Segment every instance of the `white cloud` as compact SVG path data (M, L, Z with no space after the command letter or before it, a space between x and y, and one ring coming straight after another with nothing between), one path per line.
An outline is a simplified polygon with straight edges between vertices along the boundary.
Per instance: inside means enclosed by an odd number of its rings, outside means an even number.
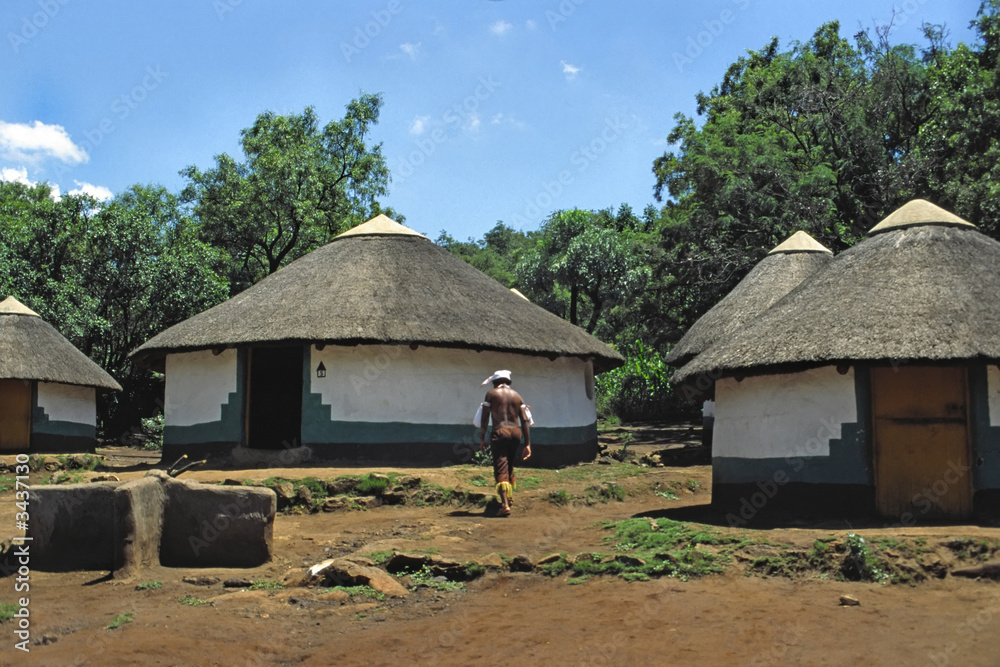
M10 123L0 120L0 156L9 160L34 164L45 158L55 158L64 163L82 163L89 159L85 150L73 142L64 128L60 125L49 125L36 120L32 124Z
M477 112L473 112L469 114L469 115L464 127L468 130L474 132L478 131L481 123L480 118Z
M507 33L513 26L512 24L503 20L499 20L494 23L490 25L490 31L496 35L501 36Z
M412 60L415 60L419 52L420 47L421 43L404 43L400 45L400 50L407 56Z
M573 65L565 61L560 61L562 66L562 71L566 77L567 80L571 80L575 79L577 74L581 71L581 68Z
M74 179L74 182L78 187L69 191L68 195L89 195L99 201L105 201L113 198L113 194L108 187L95 185L85 182L81 182Z
M525 25L528 30L532 30L532 31L537 29L537 23L533 20L530 19L526 21Z
M519 130L525 129L526 125L524 122L518 120L511 116L501 112L494 115L490 121L492 125L502 125L511 126Z
M423 115L425 116L416 116L411 123L409 131L411 134L418 135L422 134L425 131L430 120L430 116Z
M0 181L11 182L18 182L30 187L37 185L37 182L29 179L27 173L27 168L23 167L19 168L9 168L5 167L0 169ZM58 184L50 184L50 197L57 202L61 201L60 188Z

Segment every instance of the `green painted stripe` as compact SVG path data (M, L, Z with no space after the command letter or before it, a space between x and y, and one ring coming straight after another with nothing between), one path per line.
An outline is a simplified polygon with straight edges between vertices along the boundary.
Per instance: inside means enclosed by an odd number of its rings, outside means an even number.
M798 456L755 458L729 457L713 457L713 484L743 484L757 482L779 481L815 484L842 484L870 486L874 484L874 477L867 425L870 420L871 390L869 369L855 366L854 376L857 422L840 424L841 438L829 440L829 456ZM806 447L815 439L810 437Z
M88 424L82 424L74 422L51 420L47 418L43 422L35 421L32 426L32 433L73 437L79 437L93 439L96 437L96 427Z
M973 454L973 483L976 490L987 490L1000 489L1000 426L994 426L990 424L988 374L986 364L976 364L969 368L968 373L970 388L970 414L971 438Z
M303 427L303 444L346 443L379 444L406 443L459 443L478 444L479 430L471 425L439 424L416 424L400 422L370 422L328 421L323 429L313 428L308 431ZM533 444L546 445L577 445L596 440L597 433L596 424L576 427L532 427L531 436Z

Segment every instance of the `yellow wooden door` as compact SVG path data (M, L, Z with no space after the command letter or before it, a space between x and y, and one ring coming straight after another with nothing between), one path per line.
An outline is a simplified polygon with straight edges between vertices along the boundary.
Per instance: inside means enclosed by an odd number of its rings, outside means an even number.
M873 407L875 488L877 509L882 515L898 519L907 512L917 520L927 517L958 519L969 517L972 511L972 481L968 419L968 386L966 369L951 367L916 367L903 365L895 368L873 368L871 373Z
M29 448L30 438L31 384L27 381L6 379L0 381L0 451L9 450L25 450Z

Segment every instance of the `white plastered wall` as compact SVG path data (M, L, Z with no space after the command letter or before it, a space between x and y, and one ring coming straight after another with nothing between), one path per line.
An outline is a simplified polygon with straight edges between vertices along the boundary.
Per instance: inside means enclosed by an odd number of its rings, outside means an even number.
M216 356L211 350L166 355L165 423L172 426L184 426L221 421L221 405L228 402L230 393L237 390L237 350L228 349Z
M987 388L990 426L1000 426L1000 370L995 366L991 364L987 366Z
M739 382L732 378L717 380L713 448L713 456L755 459L794 456L829 456L829 440L841 438L841 424L857 422L857 413L853 367L843 376L833 367L824 367L797 373L748 377Z
M321 351L311 345L311 391L321 395L323 403L330 406L332 421L425 423L430 424L469 424L490 385L483 387L481 383L496 370L505 369L512 371L512 385L531 407L536 427L586 426L596 422L595 401L587 396L587 362L574 358L548 358L524 355L437 348L421 346L414 351L407 346L327 346ZM317 377L316 370L320 362L326 367L326 378Z
M42 408L51 421L59 421L96 426L96 396L94 387L87 387L57 383L37 382L37 401L38 407Z

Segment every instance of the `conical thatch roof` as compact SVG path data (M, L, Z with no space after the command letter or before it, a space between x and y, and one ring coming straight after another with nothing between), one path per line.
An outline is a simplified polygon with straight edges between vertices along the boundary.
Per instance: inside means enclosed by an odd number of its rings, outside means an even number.
M673 376L680 383L701 373L717 376L788 370L856 361L889 361L1000 360L1000 243L984 235L962 219L919 199L904 206L870 231L870 237L840 255L756 319L707 350Z
M11 295L0 303L0 379L34 380L121 390L121 386L107 373L74 346L53 327Z
M381 215L286 266L240 294L157 335L131 353L135 362L158 367L166 353L254 344L304 342L350 345L363 344L421 344L430 346L503 351L546 356L575 356L593 359L597 370L612 368L624 362L618 353L581 329L529 302L426 238Z
M694 323L666 358L667 363L676 366L685 364L718 340L724 339L741 326L756 317L805 279L831 260L832 252L803 231L798 231L773 249L754 267L732 291Z

